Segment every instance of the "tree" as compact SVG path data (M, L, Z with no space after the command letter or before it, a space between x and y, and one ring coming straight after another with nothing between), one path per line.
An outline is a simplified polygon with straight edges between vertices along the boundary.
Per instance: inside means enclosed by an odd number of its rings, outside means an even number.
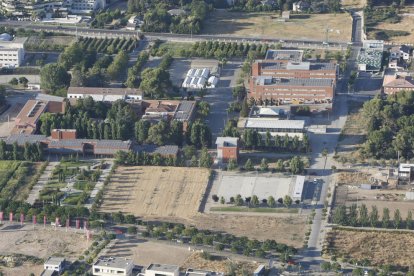
M240 113L240 117L248 117L249 113L249 107L247 101L247 97L245 97L242 103L242 105Z
M254 170L254 168L251 160L250 158L248 159L247 160L244 166L245 170L250 171Z
M0 160L6 160L6 144L4 140L0 140Z
M394 212L394 218L393 222L396 229L398 229L401 225L401 215L399 209L396 209Z
M406 220L406 228L409 229L413 229L414 224L413 221L412 215L412 211L408 211L407 217Z
M148 136L147 141L151 143L153 143L157 145L165 145L168 139L168 130L167 132L168 127L166 122L162 120L156 124L150 127L148 131Z
M379 218L378 211L377 207L376 206L372 206L372 208L370 214L370 221L371 227L376 227L378 223Z
M207 148L205 147L203 147L201 151L200 158L200 167L209 168L212 166L213 162L211 155L209 153Z
M223 196L220 198L220 203L223 204L227 203L226 202Z
M356 204L352 204L349 209L348 220L348 222L350 226L357 226L358 221L358 217L357 206Z
M383 210L382 221L382 225L384 228L388 228L390 223L390 214L389 209L385 207Z
M170 75L167 71L160 68L147 68L141 73L142 81L140 85L140 89L143 90L145 95L151 98L155 99L163 97L168 90L171 86Z
M241 206L245 204L244 203L243 199L239 193L236 197L235 202L235 203L237 206Z
M342 225L346 225L347 221L346 207L342 205L337 207L336 207L334 211L333 218L333 222L336 224Z
M272 208L275 207L276 203L275 200L273 196L269 196L267 200L267 202L268 206Z
M214 202L218 202L219 198L215 193L213 196L212 194L212 198Z
M235 159L232 158L230 159L229 160L227 167L228 170L233 170L237 169L238 165L237 167L237 161L236 163Z
M10 85L14 85L14 86L18 85L18 79L14 77L15 78L12 78L9 82Z
M202 101L198 103L198 112L201 116L205 118L206 117L207 117L210 111L210 106L208 102Z
M362 268L355 268L354 270L353 268L352 275L355 276L363 276L364 274L364 272Z
M120 51L116 56L113 61L109 66L107 70L107 72L111 80L115 80L119 78L126 69L127 67L129 58L127 53L123 51Z
M26 88L28 86L28 82L29 82L27 78L23 76L19 78L19 82L22 86Z
M288 208L292 205L292 201L293 202L291 197L289 195L285 195L285 197L283 199L283 204Z
M361 204L359 211L359 222L363 227L367 225L369 223L369 219L368 212L367 208L365 204Z
M147 140L150 127L151 126L149 121L145 120L141 120L135 123L135 137L138 143L142 144L143 143Z
M251 203L252 206L255 207L259 205L259 200L257 196L255 195L253 195L250 203Z
M321 269L324 271L330 271L331 269L331 263L329 262L323 262L321 265Z
M70 75L66 71L64 67L56 63L51 63L46 65L41 69L40 76L41 87L47 92L53 94L57 92L58 90L67 88L70 82Z
M268 168L268 163L266 158L263 158L262 161L261 159L260 170L264 172L265 171L267 171L269 167Z
M304 168L304 164L300 157L296 156L290 160L290 170L292 174L299 174L303 172Z
M130 234L137 234L137 227L135 226L129 226L127 229L127 233Z

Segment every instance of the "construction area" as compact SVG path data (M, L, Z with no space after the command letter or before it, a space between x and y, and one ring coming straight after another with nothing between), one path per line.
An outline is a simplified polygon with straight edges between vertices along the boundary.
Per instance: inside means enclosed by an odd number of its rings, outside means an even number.
M132 167L119 167L111 179L110 183L105 190L101 211L111 213L120 211L124 213L128 213L144 217L168 217L189 218L197 214L203 197L206 190L209 177L209 170L196 168L166 167L156 167L148 166L144 167L134 166Z

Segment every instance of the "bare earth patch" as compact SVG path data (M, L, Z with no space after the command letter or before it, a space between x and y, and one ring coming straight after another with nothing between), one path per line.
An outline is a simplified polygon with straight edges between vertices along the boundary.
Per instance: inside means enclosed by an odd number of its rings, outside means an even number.
M206 270L220 272L224 272L228 271L230 264L237 268L237 275L242 275L242 271L248 271L250 276L258 266L258 264L254 262L235 261L231 261L228 259L223 257L213 256L213 260L207 260L203 258L199 252L195 252L187 259L181 267L187 269L189 268Z
M0 254L6 255L15 253L24 255L35 256L39 258L45 258L53 255L66 257L70 260L76 260L81 254L90 244L87 243L85 235L75 233L70 231L66 232L61 230L55 231L56 230L40 227L34 230L33 230L32 226L24 226L24 228L18 230L0 231Z
M336 256L347 256L354 259L360 260L367 259L371 260L372 265L376 266L377 265L388 264L406 266L412 265L414 241L414 234L410 233L384 232L363 232L339 230L336 230L331 233L332 237L332 247L338 252Z
M328 37L329 41L350 41L352 29L352 19L347 13L332 14L291 15L291 18L285 22L281 22L278 14L274 13L251 13L237 12L215 11L208 19L203 30L204 34L222 34L240 36L264 37L286 39L325 40L326 36L326 29L328 29Z
M132 238L134 239L127 239L117 240L115 244L111 246L106 255L110 256L119 257L131 258L135 264L139 264L145 267L152 263L157 263L174 264L181 265L191 253L186 247L170 245L168 244L140 239Z

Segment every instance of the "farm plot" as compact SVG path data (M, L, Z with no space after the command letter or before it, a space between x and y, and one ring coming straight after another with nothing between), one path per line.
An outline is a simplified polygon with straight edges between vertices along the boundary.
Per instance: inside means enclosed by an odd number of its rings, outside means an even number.
M414 233L388 232L335 230L329 233L328 238L329 249L335 253L337 257L345 257L348 259L363 260L367 259L371 261L372 266L388 264L393 265L408 266L412 265L412 261L414 244Z
M86 38L80 38L79 43L88 50L95 50L99 53L110 54L115 54L121 51L125 51L129 53L134 50L138 43L137 39L127 38L129 39L124 38L120 39L120 38L109 39L107 38L103 39L93 38L88 37Z
M271 13L268 14L260 13L228 12L222 11L216 11L210 16L205 25L203 33L208 34L230 34L240 36L258 36L285 39L298 39L321 40L326 39L326 29L328 29L329 41L351 41L352 23L351 17L347 13L331 14L313 14L298 16L292 15L290 19L285 22L281 21L278 15Z
M191 168L161 167L143 167L136 166L132 167L120 167L113 176L104 194L101 211L106 212L117 212L119 211L145 217L169 217L190 218L198 213L198 209L207 186L209 175L209 171L205 169Z

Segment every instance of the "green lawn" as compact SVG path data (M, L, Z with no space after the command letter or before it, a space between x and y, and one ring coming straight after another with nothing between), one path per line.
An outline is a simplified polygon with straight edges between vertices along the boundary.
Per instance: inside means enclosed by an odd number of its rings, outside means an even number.
M211 206L210 211L215 212L248 212L269 213L289 213L293 214L298 213L299 209L297 208L251 208L235 206L229 206L227 207L212 207Z
M161 44L157 52L159 56L168 52L174 57L181 57L183 56L181 52L183 50L190 50L194 43L188 42L169 42L169 41Z

